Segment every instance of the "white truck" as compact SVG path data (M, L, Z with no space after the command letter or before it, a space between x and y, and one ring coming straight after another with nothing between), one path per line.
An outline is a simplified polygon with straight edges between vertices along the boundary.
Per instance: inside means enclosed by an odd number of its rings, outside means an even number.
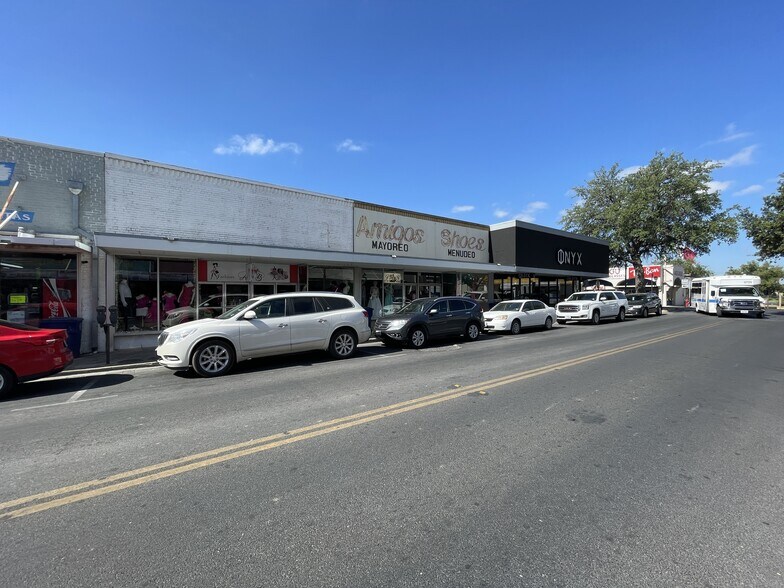
M746 275L720 275L693 279L691 287L692 304L698 312L709 314L715 314L719 317L729 315L753 315L760 319L764 316L765 308L765 299L760 296L759 288L761 281L760 276Z

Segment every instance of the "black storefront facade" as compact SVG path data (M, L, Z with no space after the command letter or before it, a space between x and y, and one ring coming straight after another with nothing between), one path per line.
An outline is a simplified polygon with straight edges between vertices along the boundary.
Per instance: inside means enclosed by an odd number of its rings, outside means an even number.
M492 262L505 268L514 266L515 272L496 272L493 277L493 295L494 299L537 298L548 304L553 305L579 290L583 281L608 274L609 268L609 245L607 241L515 220L491 225Z

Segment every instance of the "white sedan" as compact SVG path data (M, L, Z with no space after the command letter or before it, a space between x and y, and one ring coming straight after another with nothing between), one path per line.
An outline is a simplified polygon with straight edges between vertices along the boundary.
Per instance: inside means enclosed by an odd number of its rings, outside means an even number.
M512 334L519 334L522 328L536 327L548 330L552 327L556 317L556 310L540 301L536 300L512 300L498 303L490 310L484 312L485 328L486 332L508 331Z

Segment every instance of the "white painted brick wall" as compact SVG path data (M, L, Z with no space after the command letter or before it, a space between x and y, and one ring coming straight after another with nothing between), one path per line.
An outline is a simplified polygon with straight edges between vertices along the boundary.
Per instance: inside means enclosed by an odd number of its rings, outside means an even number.
M236 243L349 252L353 250L353 205L351 201L179 169L106 154L106 231L112 233L228 243Z

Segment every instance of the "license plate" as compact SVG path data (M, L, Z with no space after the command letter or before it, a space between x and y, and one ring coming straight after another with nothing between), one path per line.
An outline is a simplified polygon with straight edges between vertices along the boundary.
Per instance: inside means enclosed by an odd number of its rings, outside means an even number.
M741 310L741 312L740 310L741 314L747 314L750 312L747 310Z

